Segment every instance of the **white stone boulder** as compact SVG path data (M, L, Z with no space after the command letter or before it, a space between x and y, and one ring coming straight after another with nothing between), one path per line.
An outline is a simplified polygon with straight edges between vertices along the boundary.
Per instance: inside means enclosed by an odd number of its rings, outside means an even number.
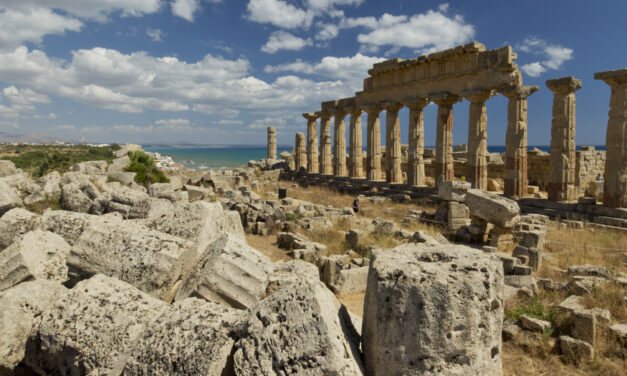
M50 307L68 291L62 284L44 280L35 280L22 283L5 291L0 294L0 342L0 375L12 375L14 368L24 359L26 343L30 333L34 319Z
M362 341L365 363L369 375L501 375L501 334L503 315L503 277L502 264L496 257L468 247L448 244L431 247L422 245L408 244L391 249L375 251L371 260L364 306Z
M464 202L469 209L471 217L477 217L485 221L496 225L503 228L510 228L518 221L520 213L520 207L516 201L500 196L496 194L477 189L471 189L466 192Z
M107 172L111 173L118 172L123 172L130 164L130 158L126 155L123 156L115 159L109 164L107 168Z
M191 298L162 308L156 313L158 318L150 323L137 343L124 368L124 376L163 375L180 376L187 375L220 376L233 374L233 366L231 356L240 325L243 320L244 312L227 308L218 304Z
M139 224L127 221L112 220L99 222L85 229L76 242L70 253L67 263L69 268L70 277L74 280L84 279L99 273L122 280L152 296L170 302L174 297L179 286L178 282L186 272L191 269L195 258L193 244L186 240L147 228Z
M471 188L471 184L467 182L459 181L443 181L438 184L438 197L443 200L448 201L457 201L462 202L464 201L465 193Z
M236 212L225 212L220 203L211 203L199 201L192 203L181 203L176 205L173 210L148 222L149 227L165 233L193 241L197 244L197 257L200 257L204 252L207 246L216 239L223 233L228 233L234 237L245 241L245 237L239 214Z
M106 172L108 165L107 161L102 160L97 161L87 161L78 163L71 166L71 170L76 172L80 172L88 174L102 173Z
M140 339L149 323L156 319L166 303L153 298L130 285L117 279L98 274L89 279L79 283L39 317L35 319L26 350L25 363L40 375L121 375L129 353Z
M45 195L48 200L56 200L60 199L61 195L61 189L60 185L61 177L60 173L57 171L52 171L39 179L38 182L42 187L42 191Z
M188 196L187 192L181 191L176 191L171 183L153 183L148 188L149 195L152 197L166 199L174 203L180 201L184 202L188 202Z
M300 283L304 280L319 281L320 277L319 269L313 264L302 260L291 260L287 261L281 261L273 263L273 271L269 276L269 280L266 292L267 297L268 296L281 289L295 283Z
M193 202L201 200L205 200L211 196L212 191L206 188L198 186L189 185L185 185L184 188L185 190L188 194L188 198L189 202Z
M81 185L78 183L70 183L62 186L60 191L62 191L60 200L61 206L64 210L83 213L88 213L91 209L92 205L92 201L88 194L83 191Z
M18 193L15 189L4 182L0 180L0 216L12 209L18 207L23 207L23 203Z
M20 208L14 208L5 213L0 219L0 250L1 250L9 246L16 240L20 238L28 232L33 230L36 226L37 219L39 216L27 210Z
M70 245L74 245L80 236L86 228L97 223L109 221L120 221L123 219L117 214L109 214L104 216L100 216L61 210L46 210L37 220L37 227L42 230L52 232L64 238Z
M333 289L336 294L340 295L361 293L365 292L367 283L369 268L367 265L362 267L356 267L340 270L337 275L333 285Z
M2 177L15 174L17 171L15 164L12 161L8 160L0 160L0 177Z
M211 243L179 290L176 296L177 301L193 296L198 297L230 307L241 309L245 309L254 305L265 296L269 280L269 274L273 272L272 262L264 255L235 236L225 233Z
M265 375L339 375L348 376L364 374L359 348L359 337L351 321L348 311L320 281L303 281L302 283L292 284L277 292L250 310L242 337L236 344L237 349L234 355L235 374L240 376Z
M70 251L70 246L64 239L53 233L36 230L28 233L0 253L0 292L30 279L45 279L61 283L66 281L68 276L68 269L66 265L66 260Z

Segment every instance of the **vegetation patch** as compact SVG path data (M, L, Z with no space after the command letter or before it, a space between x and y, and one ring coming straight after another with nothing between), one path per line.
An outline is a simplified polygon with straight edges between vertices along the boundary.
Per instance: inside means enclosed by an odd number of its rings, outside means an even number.
M168 183L170 180L166 177L162 171L157 168L153 160L149 155L142 151L136 151L132 152L129 152L130 164L126 169L126 171L136 173L135 180L137 183L146 187L154 183Z

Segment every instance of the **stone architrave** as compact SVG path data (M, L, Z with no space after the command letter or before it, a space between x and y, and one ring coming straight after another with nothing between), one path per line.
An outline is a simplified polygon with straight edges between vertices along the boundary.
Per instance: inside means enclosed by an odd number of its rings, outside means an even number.
M320 174L325 175L332 175L333 171L333 167L331 163L331 132L330 128L331 126L330 122L331 114L324 113L321 115L320 136L320 157L319 155L320 163L319 162L320 170Z
M380 133L380 109L377 107L370 107L363 110L368 113L367 122L367 179L371 181L377 181L381 179L381 156Z
M546 81L546 85L554 94L551 136L550 171L548 186L548 199L556 201L570 201L578 199L575 187L576 143L575 145L576 117L575 92L581 88L581 81L571 76Z
M362 140L361 109L352 109L350 113L350 153L349 160L350 158L349 175L352 178L363 178L363 169L362 146Z
M527 186L527 97L539 89L539 86L517 86L504 89L500 92L509 99L508 108L508 124L506 134L506 148L505 152L506 172L504 182L504 194L507 196L520 198L526 196Z
M267 128L267 138L268 136L267 144L268 142L267 151L267 159L274 159L274 161L277 157L276 131L276 128L272 126L271 126Z
M487 113L485 103L494 93L490 90L477 90L468 93L464 93L464 97L470 102L468 138L467 149L467 166L466 179L471 183L473 188L487 190L488 168L487 129Z
M403 179L401 165L402 160L400 132L400 122L398 117L398 113L402 106L400 103L387 103L382 106L386 111L386 181L389 183L403 183Z
M429 102L425 99L421 99L416 101L407 102L406 105L410 109L409 118L409 129L408 160L409 163L407 172L408 178L408 184L411 186L421 186L425 185L425 176L423 155L424 151L424 116L423 109Z
M459 101L460 97L446 93L431 95L430 99L438 105L436 139L436 151L435 174L436 182L447 181L453 180L454 176L453 143L453 104Z
M347 176L346 161L346 148L345 125L345 119L346 113L339 111L334 114L335 121L334 128L334 146L333 150L334 154L333 163L333 174L336 176Z
M627 206L627 67L619 70L600 72L595 73L594 78L602 80L611 87L610 107L608 123L606 135L606 156L604 177L603 204L608 207L623 208Z
M303 133L297 132L295 138L295 167L296 171L300 171L302 167L302 169L306 170L307 164L306 152L305 141L305 137Z
M317 129L316 121L320 116L313 113L304 113L303 116L307 121L307 171L310 173L319 173L318 152Z

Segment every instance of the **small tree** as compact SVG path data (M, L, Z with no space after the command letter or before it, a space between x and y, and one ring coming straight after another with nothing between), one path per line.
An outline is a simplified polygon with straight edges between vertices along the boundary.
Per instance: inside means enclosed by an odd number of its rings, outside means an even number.
M135 180L137 183L147 187L151 184L156 183L167 183L169 180L162 171L157 168L153 160L149 155L142 151L132 151L134 152L129 152L130 164L126 169L127 171L136 173Z

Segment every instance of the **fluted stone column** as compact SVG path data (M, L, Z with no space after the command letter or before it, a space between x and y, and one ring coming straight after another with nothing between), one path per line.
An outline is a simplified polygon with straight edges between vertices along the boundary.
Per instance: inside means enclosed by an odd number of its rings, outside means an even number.
M381 180L381 156L380 133L380 109L377 107L364 108L364 110L367 114L367 179L371 181L376 181Z
M594 78L602 80L611 87L610 107L608 123L606 135L606 157L604 179L603 204L608 207L619 208L627 207L627 68L618 70L601 72L595 73Z
M322 113L321 117L320 134L320 174L325 175L332 175L333 169L331 162L331 132L330 128L331 126L330 122L331 114Z
M400 103L387 103L382 106L386 111L386 181L389 183L403 183L403 179L401 166L402 158L400 131L400 122L398 117L398 113L402 106Z
M411 186L421 186L425 185L425 176L423 155L424 153L424 116L423 109L429 102L425 99L419 99L421 100L404 103L410 109L409 118L408 163L408 184Z
M467 149L467 166L466 179L471 183L473 188L487 190L488 168L487 129L487 113L485 103L494 93L490 90L481 90L476 92L465 93L464 96L470 103L469 114L469 123Z
M271 126L267 128L267 159L272 159L276 160L277 159L277 155L276 132L276 128L272 126Z
M313 113L304 113L303 115L307 120L307 171L310 173L319 173L318 154L317 127L316 121L320 116Z
M334 130L334 147L333 172L335 176L347 176L346 161L346 148L345 125L345 119L346 113L339 111L334 114L335 121Z
M576 146L575 142L576 122L575 92L581 88L581 81L571 76L546 81L546 85L554 94L551 134L550 167L550 173L548 185L548 199L556 201L570 201L578 199L575 184Z
M527 97L539 89L537 86L522 86L504 89L501 93L509 99L508 108L508 124L506 134L506 144L505 157L506 169L504 191L505 196L518 197L525 197L527 189Z
M349 171L349 176L352 178L363 178L362 138L361 109L352 109L350 113L350 154L349 158L350 162Z
M295 167L296 171L300 171L302 167L305 171L307 166L307 161L305 141L305 137L303 133L299 132L295 136Z
M436 139L436 150L435 177L438 184L443 181L449 181L454 179L453 141L453 104L459 101L460 97L448 94L431 95L431 99L438 105Z

